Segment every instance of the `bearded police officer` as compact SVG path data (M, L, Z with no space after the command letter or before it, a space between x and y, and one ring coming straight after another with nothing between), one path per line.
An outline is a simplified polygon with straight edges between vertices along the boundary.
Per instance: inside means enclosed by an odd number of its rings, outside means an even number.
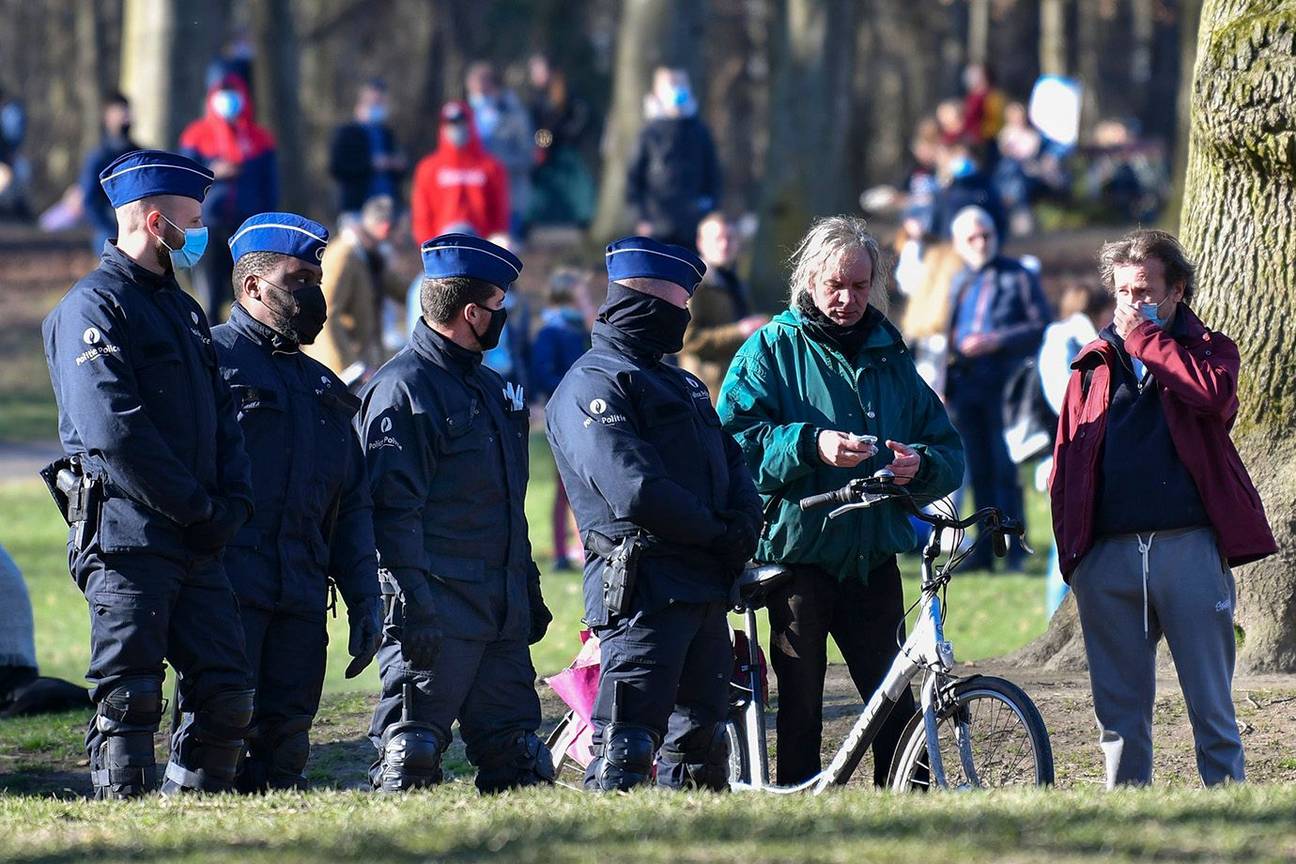
M542 637L551 618L541 598L538 572L532 560L524 508L528 471L528 414L523 392L482 364L482 353L497 345L505 319L504 292L520 273L522 263L506 249L472 236L449 233L423 243L424 278L420 294L422 314L408 346L379 371L365 389L359 423L374 504L374 525L384 590L389 593L384 643L379 653L383 692L371 725L371 738L380 753L371 773L374 786L389 792L439 783L442 757L456 718L483 793L552 781L550 755L535 733L541 717L529 647Z
M90 604L91 658L88 676L97 710L85 737L96 798L125 798L148 792L156 783L153 738L163 712L164 659L177 670L184 711L174 732L162 792L230 789L253 709L253 695L237 604L221 560L221 550L253 513L249 466L229 389L221 379L207 321L200 306L177 286L175 269L192 267L205 251L206 229L201 226L201 203L212 182L211 172L196 163L165 151L135 151L112 162L99 177L116 214L120 239L105 245L100 266L74 286L43 323L44 347L59 410L60 437L67 457L44 471L72 526L68 552L72 574Z
M610 245L607 251L608 295L593 330L593 348L575 363L547 407L548 438L590 556L584 574L586 620L601 641L602 675L593 714L595 754L586 778L587 787L621 791L648 780L658 747L657 783L672 787L727 788L727 749L724 726L732 659L725 614L731 582L754 551L761 520L761 504L736 443L722 430L705 385L695 376L662 362L663 355L679 351L688 321L687 301L706 271L702 260L683 248L635 236Z
M293 214L272 212L250 217L230 240L235 301L229 322L212 329L221 371L234 396L251 466L256 516L234 538L225 553L226 566L240 605L248 655L258 696L237 787L246 792L306 786L303 772L310 751L309 732L319 704L325 671L327 639L326 618L330 582L338 586L346 603L350 626L348 679L371 663L380 640L381 617L370 498L360 445L350 424L360 402L331 371L299 350L317 337L326 317L320 264L329 235L323 225Z

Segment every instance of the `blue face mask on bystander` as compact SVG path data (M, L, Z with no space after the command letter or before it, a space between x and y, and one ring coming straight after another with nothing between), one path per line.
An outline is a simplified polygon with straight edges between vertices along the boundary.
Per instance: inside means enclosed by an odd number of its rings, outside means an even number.
M1139 303L1139 310L1143 316L1154 323L1159 327L1164 327L1166 321L1166 317L1160 314L1160 304L1145 302Z

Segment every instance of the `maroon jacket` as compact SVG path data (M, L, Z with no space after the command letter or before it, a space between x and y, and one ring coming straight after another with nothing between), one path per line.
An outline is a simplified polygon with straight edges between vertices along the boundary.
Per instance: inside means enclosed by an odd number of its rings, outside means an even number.
M1176 451L1197 486L1222 552L1232 567L1273 555L1278 550L1258 494L1228 434L1237 412L1236 384L1241 362L1236 345L1222 333L1209 331L1188 306L1180 304L1177 314L1184 316L1184 337L1178 342L1150 321L1138 325L1124 341L1127 352L1144 363L1161 389L1162 407ZM1067 579L1093 544L1097 480L1101 465L1112 377L1120 361L1113 346L1099 338L1084 347L1074 361L1059 420L1050 485L1053 519L1061 572Z

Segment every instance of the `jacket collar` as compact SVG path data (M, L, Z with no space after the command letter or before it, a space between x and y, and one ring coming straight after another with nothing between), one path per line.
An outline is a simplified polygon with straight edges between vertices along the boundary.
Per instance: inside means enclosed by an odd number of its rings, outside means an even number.
M297 353L300 345L255 318L237 301L232 308L229 324L234 330L259 346L268 347L272 353Z
M481 365L483 356L481 352L472 351L456 344L446 337L434 330L420 317L411 336L410 344L419 355L433 364L462 377L467 377Z
M889 319L884 316L872 330L861 349L860 354L873 350L885 349L903 342L903 338L898 330ZM796 330L804 336L804 328L805 322L801 313L794 308L789 307L774 317L773 323L785 326Z
M114 271L139 288L149 292L173 288L180 290L172 272L158 274L146 268L120 250L114 241L108 239L105 243L101 258L101 267Z

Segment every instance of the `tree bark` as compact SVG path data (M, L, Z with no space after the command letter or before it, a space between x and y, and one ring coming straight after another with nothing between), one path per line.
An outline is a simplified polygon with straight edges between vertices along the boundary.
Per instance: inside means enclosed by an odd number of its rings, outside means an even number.
M1296 350L1296 231L1291 218L1296 209L1296 68L1292 61L1296 32L1296 6L1284 0L1207 0L1203 4L1192 97L1192 118L1185 197L1181 219L1184 243L1198 264L1198 308L1205 322L1236 340L1243 358L1238 388L1240 410L1231 434L1258 487L1280 547L1278 555L1238 569L1237 623L1242 641L1238 667L1248 671L1296 672Z
M1201 13L1201 0L1180 0L1178 13L1180 30L1179 79L1176 100L1176 127L1172 158L1172 186L1163 220L1168 223L1167 230L1177 231L1181 214L1187 169L1191 120L1191 109L1193 74Z
M1191 98L1191 132L1182 219L1182 240L1198 266L1194 307L1208 325L1236 340L1243 360L1238 389L1240 408L1231 435L1258 488L1280 548L1278 555L1238 569L1236 623L1240 645L1237 669L1249 672L1296 672L1296 351L1296 231L1291 216L1296 208L1296 65L1290 63L1296 38L1296 8L1282 0L1204 0ZM1052 668L1083 668L1082 638L1070 597L1043 636L1006 660Z
M701 80L697 45L705 3L685 0L623 0L616 44L612 100L603 143L603 168L596 214L590 236L601 243L629 227L625 197L627 164L643 122L643 100L650 89L653 69L661 64L676 65L690 70L697 95L705 92Z
M853 78L861 10L852 0L783 0L776 7L774 46L774 87L770 113L771 137L759 212L760 221L752 262L752 286L761 305L775 307L787 293L785 259L814 217L857 209L855 199L860 191L842 179L854 176L850 160L857 155L849 136L840 133L852 123Z

